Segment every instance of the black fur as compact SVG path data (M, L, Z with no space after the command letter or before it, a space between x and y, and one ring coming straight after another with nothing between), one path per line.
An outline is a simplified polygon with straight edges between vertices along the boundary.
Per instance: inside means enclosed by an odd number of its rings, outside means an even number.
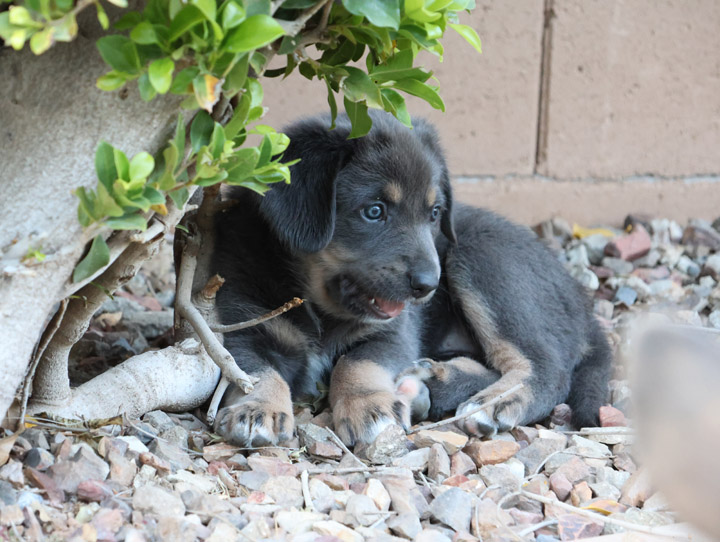
M306 299L305 304L272 322L226 336L225 344L243 369L255 374L279 374L295 396L316 391L316 382L326 380L338 357L344 356L333 375L330 396L337 431L346 442L369 441L393 418L408 425L410 412L427 412L427 407L411 403L426 399L422 383L407 387L407 374L426 377L434 417L453 411L489 385L502 383L501 373L484 352L481 330L471 329L450 284L456 285L491 315L497 339L512 345L531 361L532 372L524 383L533 400L521 408L517 423L527 423L546 416L556 403L569 399L578 424L596 425L598 407L605 402L611 352L592 314L586 294L528 229L517 226L489 212L453 203L448 172L433 127L417 118L412 132L386 114L372 113L374 127L365 138L347 140L351 125L346 118L339 117L336 130L328 131L328 117L301 120L286 131L292 140L284 158L302 160L291 168L292 184L274 187L264 198L241 188L225 195L239 203L219 216L214 270L227 280L216 298L223 323L234 323L262 314L297 296ZM256 413L259 403L269 419L286 419L293 414L258 392L242 399L236 391L218 416L218 427L228 438L244 445L280 439L269 428L261 435L247 424L247 402ZM469 375L457 370L445 380L415 364L421 357L448 360L461 354L491 366ZM368 221L362 211L378 200L388 209L385 221ZM434 296L417 292L418 276L437 289ZM433 205L441 205L442 215L435 221L431 214ZM362 380L369 367L375 376ZM501 420L492 429L503 428Z

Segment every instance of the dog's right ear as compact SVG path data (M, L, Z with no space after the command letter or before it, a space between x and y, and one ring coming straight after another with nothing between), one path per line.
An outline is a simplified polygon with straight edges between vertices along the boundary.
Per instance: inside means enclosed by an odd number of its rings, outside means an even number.
M260 211L280 240L293 251L316 252L324 248L330 241L334 232L336 212L335 194L337 174L350 158L353 142L347 140L348 131L339 126L334 130L329 130L329 120L321 117L301 121L290 126L285 132L290 137L290 143L283 156L283 161L301 160L290 168L291 184L278 183L261 199Z

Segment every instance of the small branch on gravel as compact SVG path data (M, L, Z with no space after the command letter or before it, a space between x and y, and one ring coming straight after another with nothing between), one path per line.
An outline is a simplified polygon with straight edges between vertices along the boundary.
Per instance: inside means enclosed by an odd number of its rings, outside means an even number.
M408 431L407 434L412 434L424 430L433 429L440 426L446 425L473 415L483 410L488 407L496 404L525 386L521 383L517 384L486 403L483 404L477 408L441 421L417 427Z
M521 495L532 500L548 505L557 507L602 523L613 525L629 530L657 536L663 536L676 539L691 540L693 536L674 533L670 534L664 533L656 528L652 527L648 527L610 517L604 516L595 512L575 507L562 502L527 491L522 490Z
M557 524L559 520L552 518L529 526L521 531L517 532L517 535L522 538L544 527L551 526Z
M221 400L230 384L229 380L223 376L217 386L213 394L213 396L206 415L206 422L211 426L214 424Z
M308 511L315 512L317 511L312 501L310 493L309 484L309 474L307 469L302 471L301 476L301 483L302 491L305 507Z
M348 467L329 469L308 469L308 473L313 475L320 474L339 474L362 473L387 472L394 472L398 467L386 466L382 465L380 466ZM406 469L413 471L423 470L426 467L402 467Z
M563 434L584 436L593 435L620 435L635 436L635 430L630 427L589 427L587 428L583 428L578 431L557 431Z
M360 466L366 467L365 463L360 460L353 452L349 450L339 437L335 434L333 430L329 428L326 428L330 434L332 439L342 450L356 461Z
M219 333L228 333L244 329L258 325L287 312L290 310L300 306L305 301L297 297L296 297L281 306L266 314L256 318L247 321L234 324L224 325L214 325L209 328L214 332Z

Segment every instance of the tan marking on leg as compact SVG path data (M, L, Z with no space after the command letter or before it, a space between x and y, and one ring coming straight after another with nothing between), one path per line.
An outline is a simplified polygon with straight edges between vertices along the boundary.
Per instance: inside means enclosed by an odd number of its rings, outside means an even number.
M390 202L397 204L402 200L403 192L401 186L395 182L389 182L384 188L384 193Z
M435 187L431 186L428 190L426 194L426 202L428 206L428 207L432 207L435 205L437 198L437 192Z
M280 343L289 347L296 348L306 348L308 343L307 337L297 327L287 320L280 317L269 321L265 323L267 331Z

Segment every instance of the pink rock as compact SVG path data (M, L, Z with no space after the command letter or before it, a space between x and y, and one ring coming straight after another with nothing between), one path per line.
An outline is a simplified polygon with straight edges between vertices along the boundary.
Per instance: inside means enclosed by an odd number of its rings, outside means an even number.
M654 281L666 279L670 276L670 270L664 266L653 268L638 268L632 271L631 276L636 276L640 278L647 283L650 283Z
M451 456L451 475L465 474L477 472L477 468L474 462L468 455L461 451L459 451Z
M560 501L565 501L569 495L572 489L572 485L564 474L556 472L551 475L549 480L550 486L552 490L557 496Z
M599 413L600 422L602 427L622 427L627 426L627 421L624 414L616 408L611 406L600 406Z
M515 442L500 440L494 440L490 441L473 441L462 450L473 460L478 467L503 463L515 455L520 449L520 445Z
M592 519L569 513L571 514L564 514L558 517L558 533L562 541L575 540L597 536L603 532L604 524L599 521L593 521Z
M651 249L651 238L647 231L642 225L637 224L630 233L621 236L614 239L605 246L605 254L612 257L620 258L627 261L631 261L645 255Z
M564 475L569 482L574 485L582 481L589 479L592 474L590 468L583 460L578 457L574 457L562 465L554 472Z

